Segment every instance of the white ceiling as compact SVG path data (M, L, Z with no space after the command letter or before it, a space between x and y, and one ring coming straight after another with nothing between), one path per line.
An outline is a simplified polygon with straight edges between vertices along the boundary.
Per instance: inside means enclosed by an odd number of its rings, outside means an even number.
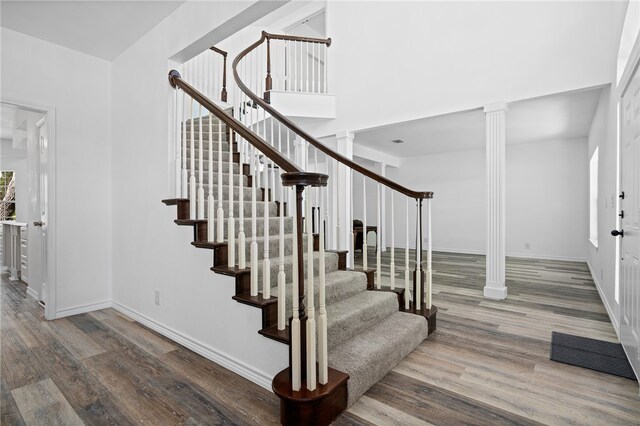
M13 30L91 55L108 60L114 59L181 5L184 1L20 1L10 1L2 0L0 4L0 25Z
M483 109L474 110L421 119L358 132L355 136L355 143L398 157L407 157L476 149L483 149L485 145L485 121ZM507 144L516 144L548 140L556 140L583 137L587 137L602 88L593 88L584 90L564 93L510 103L507 118L506 134ZM395 139L401 139L406 142L402 144L391 143Z

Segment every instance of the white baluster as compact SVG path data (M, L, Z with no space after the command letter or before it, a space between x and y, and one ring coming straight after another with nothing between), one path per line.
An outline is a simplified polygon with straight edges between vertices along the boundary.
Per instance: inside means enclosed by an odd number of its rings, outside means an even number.
M209 130L208 153L208 183L207 214L207 239L210 243L215 241L215 200L213 194L213 116L210 112L209 117Z
M204 198L203 175L203 146L202 123L202 106L200 103L198 106L199 121L198 119L199 141L198 147L199 145L198 168L199 166L198 175L198 190L197 197L198 195L197 218L200 219L204 219Z
M305 70L304 77L306 81L306 92L309 92L310 87L310 82L309 51L309 43L304 41L305 45L305 57L303 63L304 66L305 64Z
M323 385L328 383L328 353L327 330L327 319L325 289L326 284L325 267L325 237L324 226L320 219L319 228L319 302L318 331L318 343L319 383ZM329 192L320 190L318 217L320 218L320 212L326 210L327 202L323 203L323 194Z
M251 147L252 154L251 155L251 167L253 178L252 189L251 212L252 241L250 246L251 290L251 296L258 296L258 255L257 232L257 213L256 188L257 186L255 178L259 173L258 168L258 163L256 157L256 148Z
M311 46L312 50L310 61L311 61L311 89L312 93L316 93L315 74L315 50L316 44L312 42Z
M299 391L301 387L301 335L299 313L299 292L298 287L299 283L298 268L297 221L297 207L292 208L293 214L293 234L294 242L293 246L292 263L293 268L292 271L292 310L291 333L291 351L292 391ZM295 192L295 187L291 189Z
M316 335L314 297L314 272L313 237L312 228L309 223L307 226L307 287L306 292L308 300L307 305L306 335L307 343L306 354L307 358L307 389L313 391L316 387ZM306 213L307 217L307 224L311 216L311 203L308 201ZM306 191L311 191L310 185ZM309 193L306 198L309 198Z
M405 299L405 309L410 309L410 279L409 242L409 202L407 197L406 202L406 236L405 259L405 293L404 291Z
M223 199L223 189L222 156L223 158L222 150L223 138L222 140L223 131L222 126L222 122L220 119L219 123L218 140L218 162L217 160L218 168L218 187L218 207L216 216L217 220L217 242L224 242L224 222Z
M279 216L279 261L278 284L278 330L284 330L286 322L286 276L284 270L285 243L284 236L284 208L281 201ZM279 170L280 183L281 181L282 173L282 169ZM298 243L295 240L295 234L292 241L294 245ZM297 262L297 259L293 258L293 262Z
M235 267L236 262L235 259L235 230L234 207L233 208L234 200L234 183L233 160L233 154L232 143L234 135L234 131L230 129L228 144L229 153L228 157L229 193L229 208L227 237L228 241L228 267ZM239 208L243 207L242 199L240 195L239 202Z
M189 187L190 209L190 219L196 219L197 209L196 187L195 164L195 124L193 118L193 99L191 99L189 109L190 131L191 140L190 149L190 170Z
M263 203L264 207L263 212L263 221L264 225L263 235L264 239L263 243L263 298L266 299L270 298L270 276L269 239L269 175L268 177L269 169L269 161L265 154L264 159L264 168L263 170L264 174Z
M379 289L381 288L382 277L381 258L381 239L382 227L381 218L382 214L381 207L381 195L382 189L380 183L378 183L377 194L377 221L376 244L376 268L377 277L376 288Z
M181 178L182 186L182 191L181 189L182 198L188 198L188 182L187 159L187 110L188 112L187 103L187 98L190 102L194 101L183 92L183 93L182 130L182 180Z
M351 261L349 266L354 269L355 265L355 235L353 231L353 223L354 201L354 197L355 195L352 190L350 201L350 213L351 211L350 223L344 225L346 228L351 230L351 245L352 249L350 255ZM349 169L349 174L350 176L349 183L352 189L354 181L353 174L353 169ZM334 226L333 231L333 240L337 246L337 226ZM335 219L338 215L337 207L333 207L334 221L333 220L334 225L336 224ZM337 190L333 192L334 196L334 204L337 205L338 192ZM337 188L337 180L333 178L334 184L334 188ZM329 161L327 157L327 165ZM337 161L333 164L337 165ZM332 170L336 170L335 166Z
M363 235L363 243L362 247L363 261L363 270L368 270L368 262L367 255L368 257L367 234L367 209L366 186L366 178L363 174Z
M395 290L395 230L394 213L395 207L393 197L394 199L394 192L390 190L391 194L391 198L390 202L391 210L391 249L390 272L390 286L391 290Z
M182 144L180 139L181 133L180 124L181 126L181 112L179 109L179 91L177 87L174 90L174 105L173 112L174 118L175 144L174 148L175 154L175 198L181 198L181 188L182 190L181 177L182 173L181 168L181 148Z
M431 199L427 199L427 233L428 237L427 248L427 266L425 284L425 304L427 309L431 309L432 305L432 238L431 215Z
M244 147L244 139L239 139L238 142L241 147L240 153L239 170L238 176L239 184L239 197L240 201L238 214L239 216L238 248L238 265L239 269L246 269L246 237L244 229L244 189L243 160L244 156L242 155L243 151L242 147Z
M326 44L324 46L324 53L323 74L323 89L324 93L328 93L327 82L327 50L328 48Z

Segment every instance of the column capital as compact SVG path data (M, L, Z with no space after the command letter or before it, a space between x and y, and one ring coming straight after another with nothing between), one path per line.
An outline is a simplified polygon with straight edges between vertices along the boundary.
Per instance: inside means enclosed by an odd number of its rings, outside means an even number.
M486 114L496 112L508 112L508 105L505 101L501 101L499 102L495 102L488 104L487 103L484 107L484 113Z
M346 130L343 130L336 133L336 137L338 140L343 139L348 139L353 140L354 138L354 133L350 131Z

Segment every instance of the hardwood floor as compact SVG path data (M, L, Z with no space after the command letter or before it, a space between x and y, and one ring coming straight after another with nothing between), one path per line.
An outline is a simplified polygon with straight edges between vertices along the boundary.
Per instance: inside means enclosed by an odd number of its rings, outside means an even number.
M637 382L549 361L550 334L553 330L613 341L617 340L585 263L507 259L508 300L492 301L481 297L484 284L484 256L434 253L434 303L439 307L438 330L334 423L341 425L397 424L402 425L434 424L441 425L473 424L484 425L517 424L640 424L640 403ZM49 322L44 321L42 308L26 295L25 285L8 282L3 276L1 287L0 398L1 424L119 424L278 424L278 400L274 395L110 309ZM383 275L388 279L389 271L385 267ZM399 252L396 259L405 259ZM400 279L405 272L397 271Z
M507 282L509 297L503 301L494 301L483 298L485 266L484 256L457 254L433 253L433 299L439 310L437 331L341 417L336 424L477 424L481 425L526 424L640 425L640 400L637 382L555 362L549 360L551 331L558 331L610 341L618 341L585 263L507 258ZM375 256L369 252L369 265L375 265ZM388 264L389 253L384 253L382 264ZM396 251L396 259L404 259L404 253ZM386 267L382 277L390 277ZM402 279L404 272L398 272L397 277Z
M123 425L145 424L156 425L189 424L279 424L279 401L272 393L209 361L110 309L48 322L43 319L43 309L26 295L26 285L10 282L3 277L1 287L0 352L1 362L1 425L74 425L78 424Z

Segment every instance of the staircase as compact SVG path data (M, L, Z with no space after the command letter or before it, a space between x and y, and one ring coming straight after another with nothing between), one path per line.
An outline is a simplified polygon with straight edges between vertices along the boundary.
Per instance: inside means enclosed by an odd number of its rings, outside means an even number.
M281 420L283 424L328 424L341 412L354 402L420 344L435 327L435 310L423 300L422 308L409 293L409 260L407 251L405 287L383 286L379 275L376 283L376 270L365 267L347 269L347 250L325 250L329 196L325 189L327 176L318 172L317 158L314 172L308 172L293 163L284 152L290 145L288 129L284 149L280 124L275 138L272 123L270 138L266 123L268 118L281 120L274 114L251 117L244 106L250 104L245 95L240 108L222 108L183 79L175 70L170 73L170 84L184 93L183 113L177 113L176 146L180 148L176 156L182 166L177 176L179 193L186 196L163 200L164 204L177 206L176 225L193 227L193 247L213 251L212 272L235 277L235 301L262 310L262 324L256 324L256 332L290 347L290 366L274 377L273 390L281 399ZM417 258L413 294L423 295L420 282L426 283L421 258ZM243 98L238 90L235 100ZM317 217L312 211L322 212Z

